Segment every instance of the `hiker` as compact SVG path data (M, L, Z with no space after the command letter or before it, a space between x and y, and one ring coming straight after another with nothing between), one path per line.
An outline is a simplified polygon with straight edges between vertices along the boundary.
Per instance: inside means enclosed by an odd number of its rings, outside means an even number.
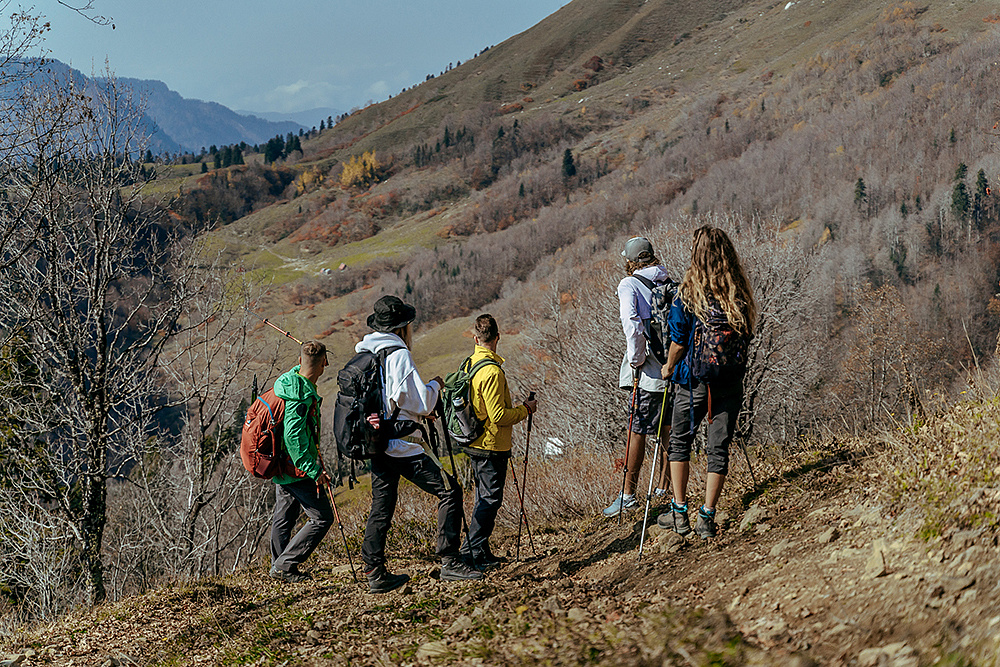
M322 401L317 392L316 383L327 367L327 350L323 343L310 340L301 346L299 365L280 376L274 385L274 394L285 401L283 425L283 442L293 467L274 476L276 495L270 539L272 563L268 576L280 581L298 583L311 579L311 575L299 571L299 567L315 550L334 522L334 514L323 486L330 483L330 478L320 466L318 450L320 433L320 406ZM291 533L301 511L305 511L308 521L292 538Z
M399 478L404 477L423 490L439 498L437 553L441 560L441 580L448 581L483 579L482 573L468 566L460 556L462 513L462 490L456 478L443 472L438 462L425 452L423 439L416 432L404 438L389 440L385 452L373 454L371 461L372 505L362 545L362 558L372 593L384 593L395 589L410 580L407 574L391 574L386 568L385 543L397 503ZM411 324L416 314L415 309L394 296L384 296L377 301L366 323L373 330L356 345L356 352L376 352L387 347L401 347L385 356L382 419L388 419L398 407L397 419L414 421L433 414L444 381L438 376L425 384L417 371L410 350L412 343Z
M723 230L706 225L694 231L691 262L669 312L670 347L664 373L676 386L669 443L669 461L673 492L670 510L657 518L658 525L684 535L691 532L686 495L689 474L691 445L702 419L707 415L709 420L706 449L707 477L704 504L699 508L695 532L704 539L716 536L715 512L728 471L730 445L743 398L742 380L746 369L746 345L752 337L757 308L748 280L731 240ZM700 344L694 335L699 331L729 332L731 343L720 343L711 351L717 379L700 381L692 369L696 361L692 353ZM719 366L728 358L739 359L735 364ZM742 346L742 355L729 352L727 346L734 350Z
M623 491L602 513L607 517L615 517L622 511L640 507L635 492L645 454L647 435L656 434L666 383L661 377L661 366L648 352L643 322L651 317L652 288L643 279L653 284L665 283L670 277L655 255L653 247L645 237L634 237L627 241L621 254L625 259L626 277L621 280L617 288L620 316L626 340L626 349L620 369L619 387L632 390L634 374L638 374L638 387L634 402L634 410L629 416L631 427L627 443L626 472ZM666 497L668 475L665 456L661 456L660 461L653 463L660 468L655 497Z
M517 407L513 406L505 375L501 366L505 360L496 353L500 337L496 320L489 314L483 314L476 318L474 331L475 349L469 360L470 368L484 360L493 361L479 368L471 378L471 404L477 418L484 422L482 435L463 449L470 457L476 487L476 502L469 528L470 534L462 549L468 563L484 571L497 567L504 561L492 552L489 543L502 502L512 444L513 425L525 419L537 409L537 400L527 400Z

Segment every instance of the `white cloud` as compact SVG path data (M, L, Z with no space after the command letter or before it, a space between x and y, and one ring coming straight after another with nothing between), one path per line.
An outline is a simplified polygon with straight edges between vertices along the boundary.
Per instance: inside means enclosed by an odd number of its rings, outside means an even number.
M367 94L375 100L380 101L385 98L391 93L388 84L383 80L379 80L370 85L367 89Z

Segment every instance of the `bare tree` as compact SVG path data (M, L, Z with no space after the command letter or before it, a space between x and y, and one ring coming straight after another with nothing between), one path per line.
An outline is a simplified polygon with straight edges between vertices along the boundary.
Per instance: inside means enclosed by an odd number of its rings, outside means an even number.
M146 439L163 389L154 371L162 348L176 324L189 282L165 234L141 200L143 177L140 166L130 158L145 147L140 115L130 96L109 73L106 84L83 93L69 84L30 87L31 98L24 105L23 158L8 167L7 200L0 216L0 229L8 244L0 250L4 273L0 286L0 325L9 366L0 379L0 407L17 425L1 443L4 474L19 495L18 507L37 514L38 521L70 534L84 574L85 600L95 602L106 598L102 549L107 516L108 480L125 476L134 462L129 455L132 443Z
M135 448L129 478L113 495L113 514L120 525L114 541L117 592L141 590L158 579L194 577L249 563L270 523L271 485L254 479L243 469L239 456L239 440L247 403L252 400L250 364L268 371L274 367L274 357L268 360L261 343L247 334L252 327L246 307L252 304L258 286L245 280L246 274L226 272L217 262L203 270L197 293L186 302L178 331L160 359L157 369L172 392L171 402L180 425L173 434L168 432Z

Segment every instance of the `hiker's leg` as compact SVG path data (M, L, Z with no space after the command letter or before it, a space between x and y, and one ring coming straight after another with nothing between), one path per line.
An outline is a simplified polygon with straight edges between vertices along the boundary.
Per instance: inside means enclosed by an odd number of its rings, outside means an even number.
M669 461L670 473L670 477L673 493L673 498L679 506L686 504L686 489L689 477L690 462L686 461L681 462L673 461Z
M670 470L668 452L668 443L671 426L673 404L667 399L673 397L665 391L662 395L660 409L656 423L657 434L659 439L659 451L658 460L654 462L656 469L655 479L656 483L656 489L668 489L670 484Z
M399 477L398 460L382 455L377 455L372 458L371 467L372 497L372 507L368 520L362 546L362 559L368 571L386 564L385 549L386 539L397 503Z
M663 392L653 392L639 389L634 414L630 417L631 427L628 448L628 473L625 480L625 494L634 495L638 482L645 455L647 436L656 434L663 398Z
M709 509L714 510L721 495L726 476L716 473L708 473L706 484L705 507Z
M470 536L462 551L469 552L475 557L485 553L492 553L488 542L494 530L497 515L502 504L508 465L508 456L496 456L488 458L471 458L476 487L476 502L469 526Z
M408 459L408 468L402 471L403 475L421 489L439 498L437 518L438 530L437 553L441 557L459 556L463 507L462 502L462 490L456 478L449 475L449 483L447 487L442 477L442 471L427 454Z
M667 448L665 443L661 441L659 449L658 459L655 463L656 467L655 486L656 489L669 489L671 476Z
M697 427L707 410L707 388L701 384L696 384L690 392L687 387L677 386L672 412L671 427L668 444L670 477L675 502L682 505L687 503L686 490L689 477L691 447L694 441Z
M707 429L706 453L708 465L708 474L706 488L705 506L709 509L715 509L721 494L728 471L730 458L729 454L730 446L734 436L737 417L742 404L742 393L741 387L734 392L713 391L713 418Z
M628 453L628 460L627 462L628 470L625 481L625 495L634 495L638 482L639 476L644 459L645 453L646 439L646 435L632 432L629 436Z
M300 511L299 501L281 484L275 484L275 500L270 537L271 562L273 566L288 546L292 532Z
M308 519L287 545L274 565L280 570L293 571L308 558L322 540L334 522L334 515L325 489L318 487L315 481L310 479L305 479L286 486L286 491L295 497Z

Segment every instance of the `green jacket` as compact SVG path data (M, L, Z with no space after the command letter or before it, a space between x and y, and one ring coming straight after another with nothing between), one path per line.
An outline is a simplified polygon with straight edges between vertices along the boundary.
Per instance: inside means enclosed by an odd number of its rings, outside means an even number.
M307 477L315 480L321 472L318 449L320 429L320 408L322 401L313 383L298 373L301 366L297 366L279 377L274 386L274 394L285 401L283 424L283 441L295 470L274 477L273 481L278 484L290 484Z

